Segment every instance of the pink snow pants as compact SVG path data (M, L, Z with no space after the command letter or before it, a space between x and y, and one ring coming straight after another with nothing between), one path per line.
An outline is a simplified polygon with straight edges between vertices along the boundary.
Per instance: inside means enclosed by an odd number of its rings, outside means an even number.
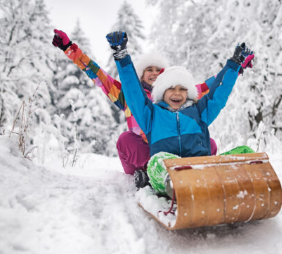
M217 153L217 147L216 143L214 139L210 138L211 151L211 155L216 155Z
M124 169L125 173L133 175L135 171L139 169L146 170L147 164L150 158L150 152L149 145L144 141L140 135L138 135L131 131L127 131L122 133L119 138L116 145L121 163ZM217 151L217 146L214 140L211 137L210 141L211 145L211 155L216 155Z
M127 131L123 133L122 133L119 138L116 145L121 163L123 167L126 174L130 174L133 175L135 171L136 170L141 169L146 170L147 163L150 158L150 151L149 146L143 139L140 135L138 135L131 131Z

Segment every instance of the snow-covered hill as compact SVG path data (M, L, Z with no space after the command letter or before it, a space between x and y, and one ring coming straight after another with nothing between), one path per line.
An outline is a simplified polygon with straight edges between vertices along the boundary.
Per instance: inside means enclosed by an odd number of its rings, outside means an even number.
M118 253L123 254L178 253L208 253L227 254L237 253L274 254L282 253L282 212L272 219L235 224L231 226L225 225L213 227L174 231L168 231L155 221L138 206L132 177L124 174L118 159L94 155L83 156L79 158L75 168L63 168L60 161L54 160L45 167L38 165L23 158L18 150L16 141L5 136L0 136L0 254L89 254ZM281 156L269 154L271 162L281 180L282 177L282 160Z

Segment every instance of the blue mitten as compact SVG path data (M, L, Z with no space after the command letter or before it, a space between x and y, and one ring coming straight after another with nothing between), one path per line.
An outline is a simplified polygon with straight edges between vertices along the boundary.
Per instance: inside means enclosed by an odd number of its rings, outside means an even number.
M123 58L128 54L127 52L126 45L128 41L127 35L126 32L118 31L114 31L116 32L109 33L106 37L109 43L111 48L115 51L113 54L115 60L119 60Z

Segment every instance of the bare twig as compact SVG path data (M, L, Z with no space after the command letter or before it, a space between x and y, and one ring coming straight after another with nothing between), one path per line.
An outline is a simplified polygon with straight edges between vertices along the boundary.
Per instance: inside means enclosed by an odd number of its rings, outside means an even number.
M37 147L33 147L27 150L26 147L28 139L28 129L30 125L30 119L35 110L32 109L33 102L36 100L36 94L38 87L39 86L37 86L32 96L32 98L29 98L28 110L27 112L25 100L23 101L17 114L13 123L12 129L9 137L11 137L11 134L14 133L19 135L19 141L18 145L20 150L25 158L30 159L28 155ZM20 123L19 130L18 132L14 131L17 122L20 117Z
M37 149L37 146L35 146L30 149L29 150L24 156L25 158L30 159L28 156L36 147Z
M74 167L75 162L76 164L77 158L77 153L78 149L75 149L75 153L74 154L72 163L72 167Z
M21 105L21 106L19 110L13 123L13 126L11 131L9 137L11 137L11 133L15 133L13 131L15 127L15 125L17 121L19 115L22 107L23 107L23 105L24 101Z

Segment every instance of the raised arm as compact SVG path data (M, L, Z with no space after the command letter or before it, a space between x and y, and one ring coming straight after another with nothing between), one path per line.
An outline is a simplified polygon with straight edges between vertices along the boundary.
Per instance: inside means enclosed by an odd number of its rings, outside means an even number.
M87 74L87 75L97 86L101 88L111 101L119 108L124 111L127 109L127 108L123 93L121 89L121 83L113 78L109 75L95 62L86 55L82 51L75 43L72 43L66 33L62 31L55 29L54 32L55 34L52 42L54 46L60 48L66 55L70 59L83 71Z
M153 104L150 99L149 100L141 85L130 57L127 52L126 48L127 40L127 36L125 32L114 32L107 35L107 39L110 44L111 48L115 50L115 53L113 54L117 67L120 78L123 85L122 88L124 94L127 102L127 104L134 116L137 122L145 134L149 133L151 126L151 121L150 121L153 111Z
M215 75L209 78L204 82L200 84L197 84L196 87L198 91L198 99L200 99L205 95L209 93L211 85L212 85L215 80L217 76L218 75ZM239 75L244 73L245 69L254 67L253 66L252 61L253 60L255 56L253 52L251 52L251 54L246 57L244 61L241 65L241 67L238 74Z
M253 52L246 47L244 43L237 46L235 50L234 55L229 59L224 67L217 75L212 84L210 88L210 92L198 101L198 107L201 114L203 120L209 125L212 123L219 113L225 106L229 96L237 79L239 72L241 68L241 65L249 55L253 55Z

